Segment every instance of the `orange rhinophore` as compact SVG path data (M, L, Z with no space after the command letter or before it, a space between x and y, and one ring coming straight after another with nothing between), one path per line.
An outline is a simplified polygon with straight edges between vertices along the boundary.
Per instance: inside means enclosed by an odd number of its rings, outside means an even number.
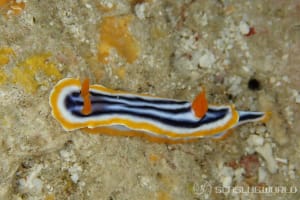
M202 91L198 94L192 103L192 108L194 112L196 117L201 118L205 115L208 109L208 104L205 93L205 89L206 88L202 87Z
M89 92L89 79L85 79L82 84L81 91L81 93L80 94L84 101L83 108L81 112L83 113L81 114L87 115L91 113L92 109L92 108Z

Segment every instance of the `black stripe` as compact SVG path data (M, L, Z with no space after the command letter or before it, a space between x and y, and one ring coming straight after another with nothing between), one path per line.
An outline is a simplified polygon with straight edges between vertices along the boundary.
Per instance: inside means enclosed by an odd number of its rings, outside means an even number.
M133 98L122 97L120 96L102 95L99 94L95 96L91 96L91 101L92 105L97 104L103 104L107 103L116 105L120 105L123 104L123 105L128 107L129 108L139 108L143 109L150 108L156 108L163 111L176 110L176 108L158 108L158 106L151 106L145 105L147 106L137 104L135 105L131 105L135 102L137 102L141 104L152 104L171 105L169 104L175 105L175 104L187 110L189 109L189 106L183 106L189 102L184 101L180 101L179 103L175 101L167 100L148 100L141 98L135 98L135 100L128 100ZM68 94L66 101L67 101L65 104L67 108L69 108L73 106L80 106L84 105L82 100L80 101L72 99L72 97L80 98L80 93L78 92L74 92L69 96ZM103 99L107 98L110 100L105 100ZM122 100L126 102L120 102L120 100ZM130 103L125 103L127 102L125 101L130 101ZM137 100L137 99L141 99L142 100ZM72 103L69 102L72 101Z
M117 106L121 106L125 108L134 109L150 110L155 110L168 113L169 112L176 114L178 113L189 112L191 108L188 106L179 109L177 108L160 108L152 106L135 105L131 105L124 103L101 100L97 100L99 101L92 101L93 109L99 107L105 107L113 105ZM83 102L72 99L72 97L68 96L65 101L65 105L68 110L76 106L83 106Z
M146 113L141 113L143 114L127 111L118 111L104 110L100 111L94 112L88 115L84 115L79 111L71 111L74 116L83 118L91 116L102 116L115 114L120 115L126 115L130 116L143 118L149 120L155 121L164 124L171 126L189 128L194 128L209 124L210 123L223 119L226 115L228 111L227 109L227 112L210 112L211 116L207 114L200 120L196 121L181 120L181 121L170 119L164 118Z
M148 99L140 97L128 97L120 95L119 96L113 95L109 95L100 93L96 93L91 91L90 94L95 97L105 97L119 100L123 100L133 102L143 102L148 103L165 104L173 105L175 104L177 105L186 104L186 101L176 101L165 99L158 99L152 98L154 99Z
M179 120L170 119L155 115L148 112L147 114L147 109L157 110L168 113L170 115L182 114L185 112L190 112L191 107L187 107L180 109L163 109L149 106L145 106L139 107L130 105L126 105L122 103L115 103L116 105L120 105L124 107L136 108L145 110L145 113L137 113L133 111L128 111L116 110L108 109L104 104L110 105L113 103L109 101L101 101L93 102L93 110L94 110L91 114L87 115L82 115L81 111L75 110L71 110L76 106L83 106L83 101L75 101L72 97L79 97L81 93L77 92L73 92L70 97L69 94L65 100L65 106L75 117L79 117L83 118L91 116L102 116L115 114L122 115L126 115L134 117L138 117L154 121L171 126L178 127L190 128L194 128L209 124L222 119L227 115L230 109L225 107L217 108L219 107L209 108L206 115L201 119L197 121ZM161 102L165 102L175 103L172 101L158 100L154 103ZM125 97L126 100L133 99L140 99L142 98L129 98ZM103 96L107 97L111 95L101 95L97 94L98 97ZM150 101L142 99L145 102L153 103L153 100ZM111 98L116 98L116 96L111 96ZM182 102L182 104L186 104L186 102ZM134 100L140 102L141 100ZM99 109L96 108L99 107Z
M241 122L249 120L253 120L261 118L264 114L265 113L253 112L248 112L250 113L245 114L247 113L243 113L242 115L240 114L239 118L239 122Z
M177 114L179 113L190 112L191 107L187 106L179 109L173 108L160 108L149 106L134 105L130 105L125 103L107 101L103 100L99 100L97 101L92 101L92 105L95 105L92 107L100 107L105 108L106 106L104 105L111 105L122 106L126 108L138 109L149 110L156 110L167 113L172 114ZM66 100L65 101L65 105L68 110L73 107L76 106L83 106L83 101L78 101L74 100L71 96L67 96ZM227 112L228 109L226 108L208 108L208 112ZM78 97L77 93L75 96Z
M179 108L181 109L175 108L160 108L152 106L133 105L130 105L122 103L116 103L108 101L93 101L92 103L93 107L105 107L106 104L107 106L112 105L121 106L125 108L137 109L146 110L144 111L151 110L155 110L167 113L173 113L175 114L180 113L189 112L191 108L189 106L187 107Z

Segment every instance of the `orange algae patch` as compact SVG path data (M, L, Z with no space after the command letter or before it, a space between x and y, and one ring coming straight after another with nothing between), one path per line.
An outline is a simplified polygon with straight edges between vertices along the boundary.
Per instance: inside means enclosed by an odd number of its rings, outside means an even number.
M163 191L159 191L157 194L157 200L171 200L171 198L169 194Z
M43 85L47 85L47 83L44 76L40 81L36 79L37 75L40 75L53 78L54 80L58 80L62 78L62 76L56 67L56 65L48 60L51 55L52 54L37 54L39 55L34 55L28 58L24 61L18 64L18 66L13 69L13 81L23 86L27 92L32 93L36 92L39 86Z
M130 33L128 29L129 24L132 20L133 16L131 15L126 15L124 16L119 16L105 17L100 25L100 43L98 46L98 58L100 62L104 63L108 63L108 57L112 48L116 49L117 53L121 56L125 58L128 63L132 63L137 59L139 52L139 47L137 42L135 39Z
M14 50L8 47L2 47L4 48L0 48L0 66L4 65L9 63L9 56L11 55L15 55L14 51L12 51Z
M158 161L160 158L160 156L156 154L150 154L149 156L149 160L154 163Z
M18 2L15 0L0 0L0 11L7 17L11 16L12 15L18 15L24 10L25 6L25 2L21 1L22 2Z

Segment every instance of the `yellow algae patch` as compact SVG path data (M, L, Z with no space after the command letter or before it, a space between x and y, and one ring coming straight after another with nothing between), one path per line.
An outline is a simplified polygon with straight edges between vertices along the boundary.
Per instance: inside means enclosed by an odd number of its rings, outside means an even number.
M137 58L139 53L139 47L137 42L135 39L130 33L128 29L129 24L132 20L133 16L131 15L126 15L122 16L105 17L100 25L100 43L98 46L98 58L100 62L104 63L108 63L108 57L110 53L111 48L115 48L118 54L126 59L127 62L130 63L134 62Z
M24 1L10 0L0 0L0 10L4 15L8 17L12 15L16 15L20 14L25 7L25 3Z
M124 66L120 66L122 67L116 67L112 68L113 70L113 74L117 76L118 78L123 80L124 78L125 80L126 72L126 67Z
M14 50L8 47L3 47L1 48L0 49L0 67L5 65L9 63L10 59L10 55L15 55L14 51L12 51ZM4 72L5 71L0 70L0 84L1 84L5 83L8 77L7 76ZM1 0L0 0L0 4L1 2Z
M44 200L55 200L55 195L53 194L48 194L45 198Z
M23 86L27 92L32 93L36 92L37 88L42 85L47 85L47 81L42 78L36 78L39 76L47 76L52 78L56 80L59 80L62 76L56 67L56 65L48 60L48 58L52 55L50 54L41 54L37 55L34 55L28 58L24 61L18 64L18 66L13 69L13 81Z
M14 51L12 51L14 50L8 47L3 47L1 48L0 49L0 66L7 64L9 61L9 56L11 55L15 55Z
M7 78L6 74L2 71L0 71L0 85L6 82Z

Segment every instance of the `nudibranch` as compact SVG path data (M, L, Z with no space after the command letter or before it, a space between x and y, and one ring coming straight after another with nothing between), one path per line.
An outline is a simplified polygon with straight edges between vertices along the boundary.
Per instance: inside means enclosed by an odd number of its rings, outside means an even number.
M135 136L139 136L155 142L175 143L195 141L201 138L207 138L222 139L235 127L246 122L265 121L270 116L268 112L237 111L233 105L222 105L218 106L212 105L208 105L205 95L205 90L202 90L193 102L169 99L131 93L110 89L100 85L90 85L87 79L81 84L80 80L72 78L66 78L58 82L51 92L49 100L54 118L61 123L62 127L67 131L82 129L90 133L100 133L114 135Z

